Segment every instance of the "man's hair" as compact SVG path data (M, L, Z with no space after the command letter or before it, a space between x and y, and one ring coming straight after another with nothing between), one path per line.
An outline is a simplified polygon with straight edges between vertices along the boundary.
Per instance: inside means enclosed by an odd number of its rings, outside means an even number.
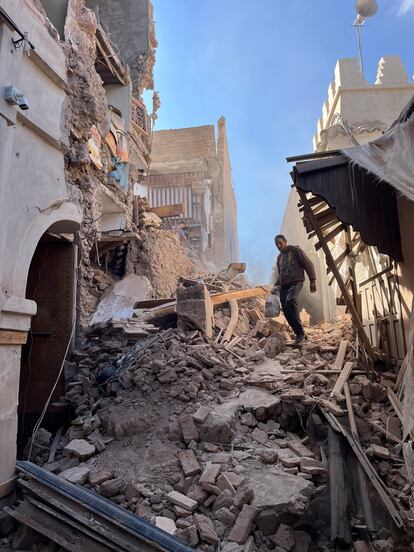
M282 241L287 241L286 237L282 234L277 234L279 235L276 235L274 239L275 239L275 241L279 239L284 240Z

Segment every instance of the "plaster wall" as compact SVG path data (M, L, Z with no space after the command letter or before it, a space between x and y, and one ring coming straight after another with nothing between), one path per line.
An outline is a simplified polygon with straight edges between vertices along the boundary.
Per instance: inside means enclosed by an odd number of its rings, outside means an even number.
M66 137L62 130L62 117L66 95L65 90L66 68L64 55L60 46L50 33L50 25L30 0L0 0L0 5L13 20L22 32L27 32L36 49L28 55L23 48L15 49L11 40L19 38L16 32L4 22L0 23L0 140L0 218L1 222L0 247L0 330L16 330L25 331L29 329L31 316L36 313L36 303L25 299L26 281L31 260L40 237L53 224L58 232L60 223L69 232L78 229L81 218L80 208L70 198L65 180L63 153L66 147ZM3 452L0 456L0 484L13 475L16 452L17 407L20 365L20 347L15 345L0 345L0 447ZM30 109L24 113L18 107L7 104L4 99L4 88L10 85L16 85L28 98Z

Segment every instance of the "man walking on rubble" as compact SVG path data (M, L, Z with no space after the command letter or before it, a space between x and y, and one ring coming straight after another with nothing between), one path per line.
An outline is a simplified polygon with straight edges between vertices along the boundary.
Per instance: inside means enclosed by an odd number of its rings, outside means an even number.
M284 235L279 234L275 236L275 244L280 253L277 258L278 277L272 292L275 294L280 293L280 300L283 312L287 321L294 332L296 337L295 344L299 344L306 340L307 338L300 320L299 312L297 302L297 298L303 286L305 279L305 271L308 276L310 283L310 293L316 293L316 277L314 265L308 257L300 247L289 245Z

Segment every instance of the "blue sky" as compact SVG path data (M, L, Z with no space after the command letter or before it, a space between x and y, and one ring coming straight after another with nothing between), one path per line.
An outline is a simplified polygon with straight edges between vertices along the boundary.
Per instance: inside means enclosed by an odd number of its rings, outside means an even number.
M221 115L226 116L228 138L237 197L241 259L248 263L250 277L257 282L266 282L269 278L275 253L273 237L279 230L290 187L289 167L285 160L286 156L312 152L312 139L337 59L357 56L355 32L351 25L354 19L354 0L210 0L153 0L157 39L159 43L155 68L155 89L159 91L162 103L155 129L165 129L214 124ZM414 27L414 0L378 0L379 13L367 22L363 34L366 79L374 82L377 62L384 55L400 55L411 80L414 69L414 55L412 38Z

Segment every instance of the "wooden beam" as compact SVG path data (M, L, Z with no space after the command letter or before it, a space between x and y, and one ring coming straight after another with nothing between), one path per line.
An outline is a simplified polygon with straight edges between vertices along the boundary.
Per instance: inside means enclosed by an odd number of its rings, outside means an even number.
M375 526L372 509L369 491L367 483L367 478L362 468L361 464L357 461L357 473L360 490L360 494L363 511L366 523L369 530L374 530ZM348 383L344 383L344 393L345 395L349 421L352 435L355 440L359 442L359 435L355 416L353 406L351 394L349 388Z
M334 238L345 229L345 226L342 222L327 234L324 236L326 241L330 241ZM319 241L315 246L315 250L317 251L322 247Z
M395 500L383 481L379 477L358 441L354 439L332 414L321 408L321 411L333 429L343 435L347 440L361 465L374 487L397 527L401 528L405 526L404 521L400 513L395 504Z
M230 321L227 327L222 340L220 341L223 343L228 343L231 339L238 322L239 318L239 306L236 299L230 299L229 303L230 305L231 316Z
M337 355L333 364L333 368L337 370L342 370L342 369L346 354L348 345L348 341L343 339L340 343L338 350Z
M330 427L328 433L329 471L330 504L331 514L331 542L335 545L343 546L351 544L351 534L348 516L348 507L349 495L348 484L345 475L344 455L342 448L341 437Z
M374 351L363 326L361 320L350 296L340 273L335 263L331 252L322 232L314 218L311 208L308 205L306 194L301 189L297 188L300 197L305 207L306 212L313 226L324 251L327 264L332 267L332 270L345 301L362 342L369 358L374 361L377 359Z
M149 212L150 211L154 213L161 218L172 217L177 216L184 213L184 206L181 202L181 204L173 204L156 207L149 208Z
M333 390L332 388L331 396L337 398L340 396L344 386L346 383L352 371L353 366L353 362L346 362L335 384Z
M16 487L17 477L13 477L1 483L0 484L0 499L5 497L15 491Z
M211 299L214 306L224 304L228 302L232 299L237 300L235 301L252 299L258 297L262 297L267 296L270 292L263 287L256 287L243 290L229 291L229 292L213 295L211 295Z
M23 345L27 343L28 332L23 331L7 330L0 330L0 345Z

